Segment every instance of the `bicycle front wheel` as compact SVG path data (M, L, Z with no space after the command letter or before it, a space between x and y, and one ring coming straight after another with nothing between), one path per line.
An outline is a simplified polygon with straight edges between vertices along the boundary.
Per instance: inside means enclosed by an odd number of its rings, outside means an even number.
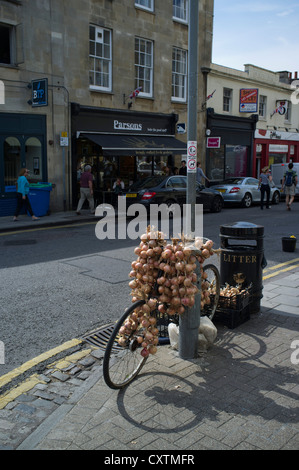
M141 357L141 345L137 340L138 337L142 336L142 330L141 326L127 334L124 335L121 330L124 326L133 312L143 305L146 301L140 300L132 304L123 314L116 324L106 347L103 363L103 376L106 383L111 389L121 389L130 383L137 375L146 362L147 357Z
M201 315L203 316L207 316L211 321L216 311L218 305L220 294L220 275L218 270L216 266L212 264L208 264L203 267L203 277L204 277L203 281L207 283L207 287L209 291L210 295L210 303L206 304Z

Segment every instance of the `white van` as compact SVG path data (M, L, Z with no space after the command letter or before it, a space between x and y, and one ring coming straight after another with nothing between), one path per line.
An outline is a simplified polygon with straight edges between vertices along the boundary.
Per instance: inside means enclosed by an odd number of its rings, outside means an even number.
M273 181L276 187L280 188L281 189L282 180L286 171L288 170L288 163L280 163L278 164L272 164L270 168ZM296 171L298 179L298 184L297 182L295 197L299 197L299 163L293 163L293 170Z

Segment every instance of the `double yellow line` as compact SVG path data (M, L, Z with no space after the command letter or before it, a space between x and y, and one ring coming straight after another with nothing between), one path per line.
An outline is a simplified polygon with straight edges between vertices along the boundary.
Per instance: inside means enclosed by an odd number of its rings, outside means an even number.
M297 267L299 267L299 258L295 258L295 259L282 263L279 264L266 269L263 271L265 275L263 276L263 280L266 280L275 276L282 273L287 272ZM278 269L281 268L283 269Z

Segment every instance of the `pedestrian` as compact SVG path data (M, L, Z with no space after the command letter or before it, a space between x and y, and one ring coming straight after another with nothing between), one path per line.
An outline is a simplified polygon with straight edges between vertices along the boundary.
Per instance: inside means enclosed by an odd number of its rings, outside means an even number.
M197 173L196 178L198 183L202 183L202 178L204 178L207 182L209 186L210 181L206 176L203 171L201 167L201 162L197 162Z
M91 172L91 166L89 165L85 165L84 170L85 171L81 174L80 181L80 197L76 211L77 215L80 215L83 204L86 199L88 200L90 211L93 215L95 213L94 209L93 186L93 176Z
M17 205L15 213L12 221L19 221L18 217L20 212L23 206L27 212L28 211L32 218L32 220L39 220L39 218L34 215L28 196L29 192L29 181L28 183L29 170L23 167L20 171L19 176L17 182Z
M187 171L186 162L185 160L182 160L180 169L179 170L179 175L183 175L185 176L187 175Z
M286 202L287 210L291 210L291 206L294 200L296 188L297 182L298 184L298 179L296 171L293 170L293 164L291 161L288 165L288 169L285 173L282 182L281 190L285 187Z
M271 193L270 186L270 182L272 181L272 177L269 171L269 167L264 167L261 171L261 173L259 179L259 183L258 188L260 189L261 193L261 208L263 211L264 196L266 192L266 208L270 210L270 191Z
M122 178L117 178L113 185L113 193L114 191L113 200L113 204L116 205L118 196L121 196L125 188L124 182L120 179Z
M179 171L178 167L175 166L173 169L173 174L175 175L179 175Z
M171 176L172 174L171 168L169 166L165 166L163 170L165 175L167 176Z

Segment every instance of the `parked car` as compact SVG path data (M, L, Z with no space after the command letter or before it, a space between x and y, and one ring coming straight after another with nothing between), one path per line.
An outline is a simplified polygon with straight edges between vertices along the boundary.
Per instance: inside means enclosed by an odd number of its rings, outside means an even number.
M186 203L187 177L179 175L174 175L172 176L154 176L139 180L132 184L126 193L126 201L128 206L134 203L140 203L147 207L148 207L152 204L159 204L166 203L169 207L172 204L178 204L181 206ZM196 182L196 204L203 204L203 211L220 212L224 204L222 195L217 191L211 188L208 188Z
M244 207L250 207L254 203L259 203L261 198L260 191L258 187L259 183L258 179L250 177L235 177L224 180L224 182L214 185L213 184L213 188L219 192L223 197L225 203L227 204L232 203L239 204ZM271 187L270 200L272 204L278 204L280 200L280 191L272 182Z

